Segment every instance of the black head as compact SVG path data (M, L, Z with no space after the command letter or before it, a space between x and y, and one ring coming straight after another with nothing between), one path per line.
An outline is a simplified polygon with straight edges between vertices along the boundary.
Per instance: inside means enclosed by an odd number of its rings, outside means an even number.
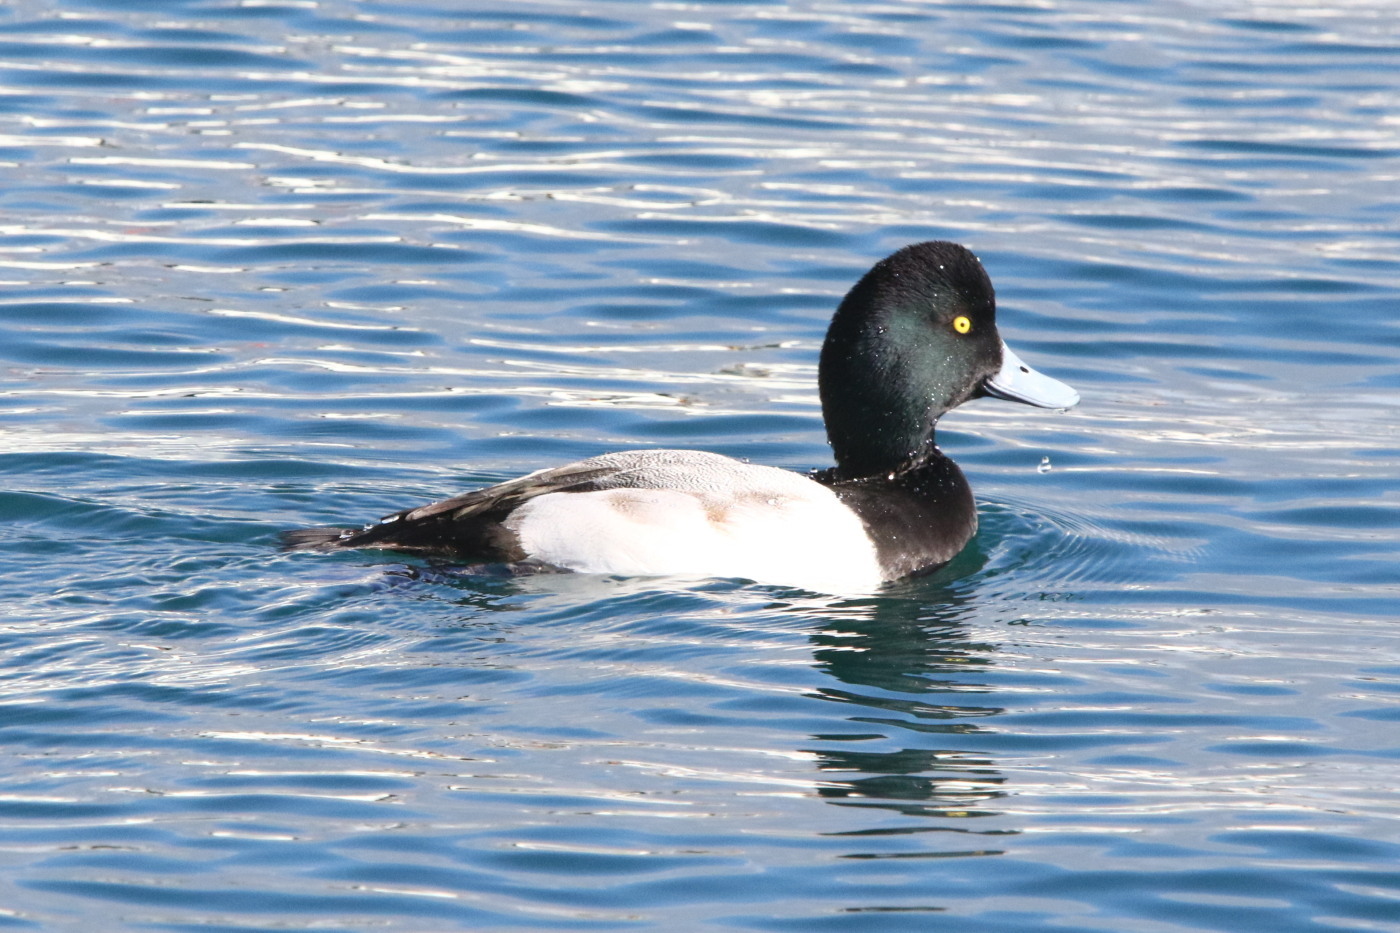
M1002 341L997 331L995 295L990 279L974 254L960 244L934 240L905 247L875 265L846 295L832 320L820 358L819 381L824 417L840 474L853 478L898 470L933 453L933 432L938 417L969 399L987 393L989 382L1000 373L1004 358Z

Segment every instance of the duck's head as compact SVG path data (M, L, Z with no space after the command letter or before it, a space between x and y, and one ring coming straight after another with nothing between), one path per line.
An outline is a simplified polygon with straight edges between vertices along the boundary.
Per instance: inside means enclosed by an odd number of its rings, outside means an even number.
M994 287L978 259L965 247L944 240L909 245L876 264L846 295L832 320L820 358L819 385L826 427L840 473L849 477L868 476L900 469L932 454L934 424L942 414L973 397L992 396L1048 408L1068 409L1080 400L1074 389L1027 366L1003 343L996 328Z

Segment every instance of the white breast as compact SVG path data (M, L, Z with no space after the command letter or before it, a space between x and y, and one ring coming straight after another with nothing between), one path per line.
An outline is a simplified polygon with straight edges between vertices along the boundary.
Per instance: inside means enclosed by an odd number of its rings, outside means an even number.
M628 575L676 575L744 578L763 583L795 586L827 593L870 592L882 582L876 551L859 519L829 489L801 475L702 452L678 451L630 451L607 456L626 461L615 488L546 494L527 501L505 521L531 558L576 571Z

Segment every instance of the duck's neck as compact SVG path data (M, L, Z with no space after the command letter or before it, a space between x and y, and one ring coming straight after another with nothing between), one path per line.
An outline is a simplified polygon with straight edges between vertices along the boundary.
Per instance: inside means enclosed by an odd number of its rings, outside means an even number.
M850 479L896 473L940 456L933 440L937 418L962 400L955 385L944 375L948 369L946 352L928 340L922 316L895 308L876 314L866 310L872 299L861 293L868 283L863 279L842 303L832 321L820 358L819 387L825 424L840 475Z
M890 352L887 344L881 351L861 347L861 338L834 340L829 337L820 360L819 386L826 429L840 476L850 479L887 475L900 472L939 456L934 434L937 418L946 408L940 387L930 386L915 378L919 361Z
M910 438L903 442L889 443L889 436L875 431L862 436L847 437L845 443L838 443L835 433L828 431L836 461L834 474L842 480L854 480L868 478L892 478L922 467L932 461L945 459L934 441L932 430L923 438Z

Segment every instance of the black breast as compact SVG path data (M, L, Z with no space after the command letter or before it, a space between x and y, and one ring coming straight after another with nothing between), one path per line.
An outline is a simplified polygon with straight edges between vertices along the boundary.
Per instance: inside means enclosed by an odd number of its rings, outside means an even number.
M951 460L938 454L912 468L892 474L852 479L839 479L833 469L812 475L814 479L832 488L840 500L860 516L874 544L886 580L935 570L957 555L977 531L977 513L971 490L959 467Z

